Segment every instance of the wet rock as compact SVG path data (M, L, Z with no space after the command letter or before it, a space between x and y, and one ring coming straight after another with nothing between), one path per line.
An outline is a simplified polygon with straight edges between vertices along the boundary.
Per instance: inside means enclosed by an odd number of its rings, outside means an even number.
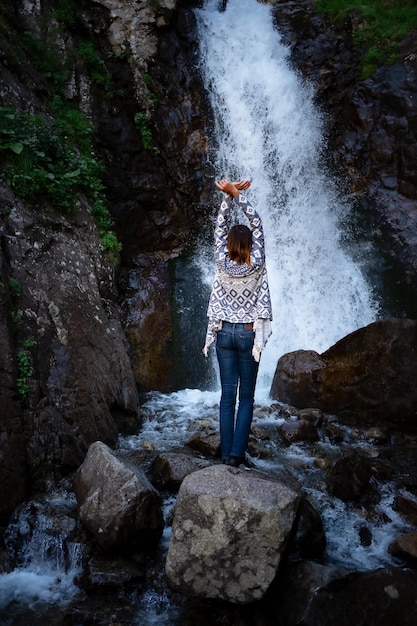
M48 562L59 568L64 572L79 567L87 555L88 551L85 541L85 536L78 520L76 500L69 490L69 485L63 484L55 487L48 495L35 498L24 503L17 507L10 520L5 532L4 538L9 560L10 569L24 567L30 562L34 568L41 570L46 567Z
M151 467L152 477L155 484L159 485L163 488L174 489L178 489L184 478L189 474L199 469L201 469L210 465L208 461L196 458L189 455L176 453L164 453L157 456L154 460Z
M2 442L0 454L0 473L2 477L0 484L0 527L6 524L12 511L17 504L21 502L26 494L28 481L26 466L26 442L25 438L23 412L16 384L17 370L15 359L15 352L11 321L12 311L16 313L17 299L7 288L10 278L8 264L2 249L0 255L0 356L1 360L0 375L0 405L2 409L2 418L0 424L0 441ZM3 227L2 218L0 218L0 227ZM16 283L15 288L19 288Z
M383 444L387 443L389 439L389 435L386 431L381 428L376 426L371 428L367 429L364 434L365 438L375 443L379 444Z
M133 466L129 467L115 456L107 445L96 441L90 447L83 463L77 471L74 480L74 490L79 506L79 513L82 523L92 534L99 545L106 549L131 546L145 546L159 539L163 526L160 496L142 472Z
M300 517L297 528L297 534L295 540L296 546L301 557L307 559L318 559L322 558L326 547L326 539L322 517L317 509L309 499L305 495L302 499L300 507Z
M372 471L368 462L358 453L352 452L336 461L330 472L327 480L330 492L335 496L346 502L358 499L367 486L372 475Z
M317 626L329 626L336 623L342 626L350 626L354 624L362 626L379 626L383 624L400 624L404 626L411 626L415 623L417 616L417 608L413 598L415 598L414 591L417 580L416 573L393 568L387 568L373 572L353 574L341 580L328 585L326 589L320 591L308 612L308 623Z
M261 443L254 438L250 436L248 444L247 451L250 456L257 459L268 459L272 457L272 450Z
M417 567L417 532L412 532L401 536L394 540L389 546L389 552L394 556L410 563Z
M71 215L48 213L36 214L25 209L10 192L0 186L0 201L9 203L12 208L3 223L3 252L8 261L8 272L20 289L12 306L20 319L14 354L23 354L28 367L20 375L20 399L25 422L25 454L33 487L42 488L48 479L59 477L80 465L90 444L98 438L113 446L121 427L131 431L139 426L139 400L128 352L127 342L122 329L116 302L113 268L103 253L98 233L89 206L82 202ZM16 390L14 396L9 393L9 421L15 421L14 435L8 438L9 443L19 438L19 414L16 410ZM15 447L16 463L21 461L22 451ZM14 362L14 384L17 388L17 367ZM1 358L11 358L6 349ZM6 371L11 371L9 361Z
M218 431L207 431L203 430L196 433L189 438L186 443L187 446L203 454L207 457L214 458L220 456L220 436Z
M417 572L393 568L387 568L374 571L348 574L344 576L334 568L329 568L310 563L294 566L286 571L282 581L282 587L277 589L278 596L276 601L275 612L277 626L297 626L302 623L311 626L353 626L375 626L401 624L401 626L414 626L417 618L417 606L415 602L415 590L417 582ZM319 578L321 570L324 576Z
M331 423L326 423L325 430L324 428L325 434L329 439L332 444L341 443L344 439L344 434L342 429L334 423L330 422Z
M304 419L293 421L285 422L280 426L278 430L283 439L288 443L303 441L313 442L318 441L319 437L318 433L314 425L310 422Z
M373 543L372 542L373 539L371 530L366 526L361 526L359 530L359 535L360 541L362 546L369 546Z
M122 560L116 560L93 557L89 560L85 573L80 581L83 588L89 591L93 590L104 589L119 588L124 585L142 580L145 576L144 568L139 566L135 563Z
M222 599L237 604L244 604L261 599L274 579L296 518L300 500L299 494L284 483L275 481L263 474L253 471L247 471L222 465L217 465L193 473L185 478L179 490L166 565L166 572L171 588L191 596Z
M274 621L277 626L297 626L303 624L310 626L310 622L305 619L310 605L317 594L331 582L339 579L347 574L347 570L333 565L323 565L310 561L301 561L286 565L281 571L273 585L268 601Z
M401 494L397 494L394 501L394 507L399 513L403 515L405 519L417 527L417 500L406 496Z
M299 408L312 406L328 412L369 419L379 419L415 427L417 399L417 388L415 384L415 373L417 366L417 320L391 318L373 323L350 334L321 355L310 351L298 351L286 354L279 360L271 388L271 397L290 403Z

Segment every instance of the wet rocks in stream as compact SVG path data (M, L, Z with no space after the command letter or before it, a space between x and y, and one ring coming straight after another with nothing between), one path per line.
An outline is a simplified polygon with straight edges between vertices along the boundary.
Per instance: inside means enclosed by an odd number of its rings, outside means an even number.
M101 442L96 442L90 446L86 457L76 474L74 481L74 490L79 506L80 519L84 525L93 535L99 545L107 550L128 546L145 546L150 542L156 543L162 534L163 524L160 496L143 472L134 466L128 467L126 463L118 459L106 445Z

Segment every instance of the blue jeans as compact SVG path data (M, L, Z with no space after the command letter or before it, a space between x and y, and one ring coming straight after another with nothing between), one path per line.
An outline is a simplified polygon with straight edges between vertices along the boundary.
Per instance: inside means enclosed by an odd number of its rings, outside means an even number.
M253 330L246 330L242 324L224 322L221 330L217 332L216 349L220 372L221 388L222 388L220 404L220 434L222 459L226 460L231 456L244 457L248 442L253 413L254 395L259 364L255 360L252 354L255 334ZM238 388L239 390L239 400L237 413L235 421L235 407Z

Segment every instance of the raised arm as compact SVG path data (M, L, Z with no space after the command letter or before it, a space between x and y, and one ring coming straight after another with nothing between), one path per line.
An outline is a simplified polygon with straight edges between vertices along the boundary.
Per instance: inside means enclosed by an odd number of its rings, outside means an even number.
M251 204L241 193L236 199L241 210L243 211L249 222L249 226L252 233L252 244L251 257L256 265L265 262L265 252L264 233L261 219L255 208Z
M217 219L215 233L215 257L216 261L223 260L227 253L227 238L229 227L230 213L233 200L237 201L239 208L243 211L249 222L249 226L252 233L252 245L251 256L252 260L255 264L259 264L263 263L265 259L264 244L264 234L261 219L258 213L246 198L240 192L249 188L251 183L248 179L235 182L231 182L225 178L215 182L217 188L227 194L221 204Z

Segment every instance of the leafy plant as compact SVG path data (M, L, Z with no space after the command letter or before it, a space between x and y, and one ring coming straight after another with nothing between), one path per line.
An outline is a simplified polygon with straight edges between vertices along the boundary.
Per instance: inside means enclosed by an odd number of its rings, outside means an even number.
M21 326L23 319L22 321L22 316L19 310L15 309L13 309L10 314L11 316L11 322L12 332L16 335L20 326Z
M92 127L85 115L78 110L65 104L57 95L53 100L51 110L55 114L52 121L40 115L32 115L9 108L0 108L0 163L4 162L2 177L20 198L33 208L40 209L50 207L68 213L74 210L79 194L83 192L92 205L92 212L97 224L104 249L110 252L113 260L121 248L112 232L113 223L105 204L104 186L101 181L102 165L95 159L91 139Z
M135 124L140 133L143 145L146 150L152 149L152 134L149 125L149 121L145 113L140 112L135 115L134 121L135 119Z
M17 353L17 368L18 372L17 381L17 388L20 395L23 400L25 400L29 394L30 388L29 380L33 373L32 361L30 355L26 351L22 350Z
M156 103L158 100L156 96L152 91L152 80L149 74L145 73L142 74L142 79L147 89L148 97L152 102Z
M34 346L35 346L37 342L36 341L34 338L35 337L30 337L24 341L23 346L25 349L29 349Z
M18 300L21 294L21 290L19 280L18 282L16 278L10 277L9 280L9 289L13 300L16 301Z
M70 0L56 0L56 5L54 10L54 14L57 19L66 26L70 27L74 25L76 17L76 7L74 3Z
M84 61L89 70L93 82L104 86L107 92L111 93L111 77L107 70L103 61L94 47L92 41L77 40L76 45L77 51L79 55Z

